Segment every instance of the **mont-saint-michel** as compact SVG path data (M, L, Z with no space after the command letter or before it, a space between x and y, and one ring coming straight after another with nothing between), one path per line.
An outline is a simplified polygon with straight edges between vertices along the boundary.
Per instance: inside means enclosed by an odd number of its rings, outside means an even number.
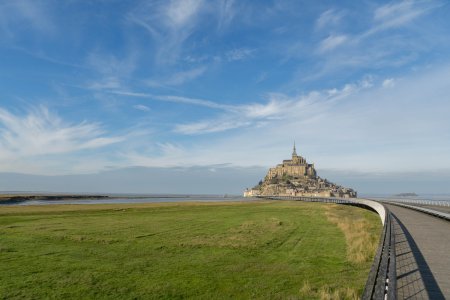
M262 299L353 300L450 299L450 191L450 54L450 0L395 0L329 1L264 0L150 0L114 1L0 0L0 299Z
M280 164L270 169L264 179L260 181L258 185L244 191L244 197L259 196L297 196L330 197L353 198L357 197L357 192L350 188L343 187L318 176L313 163L309 164L304 157L297 154L295 143L294 144L291 159L285 160Z

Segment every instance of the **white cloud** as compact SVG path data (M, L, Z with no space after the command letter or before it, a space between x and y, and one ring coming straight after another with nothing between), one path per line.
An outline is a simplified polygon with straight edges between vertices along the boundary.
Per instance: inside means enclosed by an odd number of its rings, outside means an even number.
M87 83L87 87L88 89L97 90L103 90L118 89L122 87L122 83L121 79L117 77L112 76L110 77L102 77L97 80L92 81Z
M159 80L151 79L146 81L146 85L147 84L152 87L169 86L177 86L193 80L201 76L205 73L207 69L204 65L200 67L195 68L185 71L179 71L164 79L157 79Z
M145 93L141 93L122 91L113 91L112 94L140 98L146 98L150 100L154 100L168 102L183 104L201 106L210 108L215 109L231 111L235 110L236 108L235 106L223 104L207 100L179 96L169 95L157 95Z
M147 112L151 110L148 106L141 104L137 104L139 105L135 105L132 107L138 110L142 110L141 111Z
M87 66L97 73L97 77L86 84L87 88L95 90L112 89L118 89L123 88L125 82L132 74L135 70L137 65L137 54L134 52L129 52L125 58L119 58L113 55L96 51L89 54L86 61Z
M179 96L166 95L164 96L156 96L155 99L163 101L178 103L194 105L202 106L216 109L225 110L232 110L233 106L222 104L215 102L207 100L191 98Z
M415 9L414 5L414 1L402 1L402 2L386 4L377 8L374 13L374 20L384 22L382 21L387 21L392 22L393 25L397 24L401 24L410 20L419 14L423 13L423 10Z
M310 72L305 72L305 69L300 69L290 85L297 85L301 82L314 80L343 72L349 73L362 68L366 70L378 70L404 66L418 60L422 53L428 53L436 47L443 47L448 48L448 42L441 39L445 33L439 32L440 28L431 22L427 22L426 14L443 6L443 1L398 1L392 3L374 6L369 12L373 15L373 19L368 18L367 27L359 26L354 26L351 31L338 32L346 27L337 26L348 20L348 26L354 16L349 12L338 12L334 10L327 10L316 20L316 29L330 30L330 35L318 44L316 53L325 54L315 63ZM297 57L303 59L304 55L300 55L296 53L305 53L309 50L298 42L288 53L289 57ZM346 19L333 18L336 16L345 15ZM325 26L329 22L334 23L333 19L338 23Z
M229 27L239 12L236 6L240 4L233 0L203 1L205 0L170 0L168 1L161 1L145 2L132 11L127 16L127 20L132 24L137 25L143 28L149 33L156 48L154 52L156 64L164 67L176 65L179 61L180 56L185 58L186 61L204 62L207 58L204 56L197 57L195 53L192 49L192 43L188 47L184 47L186 43L190 40L193 34L200 30L204 30L202 26L210 26L210 19L217 22L216 33L220 34L224 30ZM238 49L233 53L229 53L230 60L240 60L250 55L252 50L248 49ZM214 61L220 57L208 57Z
M234 129L248 127L261 127L273 121L292 118L297 119L301 118L306 122L312 117L312 113L321 113L323 109L344 98L359 91L372 87L372 79L369 77L364 77L363 79L355 83L345 85L340 89L332 89L321 91L314 91L306 95L301 95L293 97L278 93L268 94L267 101L259 103L239 104L235 105L223 104L208 100L170 95L156 95L144 93L126 92L113 92L114 94L167 102L171 102L181 104L207 107L219 111L219 115L209 119L204 119L189 123L183 123L175 124L174 128L174 132L187 135L198 135L222 132Z
M348 41L348 37L345 35L331 35L329 36L323 40L321 42L319 46L319 52L322 53L330 51L334 49Z
M283 122L292 119L299 121L307 122L319 114L339 100L359 91L371 87L367 79L365 79L355 84L347 84L341 89L336 89L319 92L315 91L305 95L291 97L281 94L269 94L269 100L265 103L255 103L231 106L227 106L226 112L218 117L211 119L202 120L190 123L179 124L175 126L174 132L190 135L194 135L207 134L221 132L239 128L261 128L276 121Z
M436 26L427 21L426 14L442 6L444 2L438 1L401 1L388 4L375 6L371 11L373 19L368 21L368 29L359 26L352 29L352 33L348 32L337 33L335 28L330 29L331 34L318 44L316 54L324 54L315 63L310 72L305 72L305 69L299 70L289 85L297 85L301 82L316 80L328 76L337 75L343 72L348 74L361 69L377 71L381 69L389 70L393 68L403 67L416 61L425 53L431 54L430 50L439 47L448 48L448 41L442 40L443 32L436 31ZM290 53L290 57L302 57L294 54L307 51L302 44L297 44ZM348 12L349 21L353 16ZM329 15L332 11L323 16Z
M127 19L134 24L142 27L148 31L153 39L156 47L155 58L156 63L160 65L172 65L176 63L182 51L182 46L187 39L194 33L200 20L201 13L205 7L202 0L173 0L167 1L146 2L139 6L129 14Z
M385 79L382 83L382 86L386 88L394 87L395 85L395 79L391 78L389 78Z
M226 59L229 61L238 61L243 60L252 56L255 51L255 49L243 48L237 48L239 49L235 49L228 51L225 55Z
M218 26L219 30L223 30L225 28L231 23L235 16L236 15L235 2L234 0L221 0L216 3L219 7L218 11L219 13L218 22Z
M292 102L291 100L282 99L278 99L275 94L272 94L269 102L264 104L259 103L255 103L247 105L242 105L240 110L246 118L268 118L275 117L278 115L285 113L289 109Z
M437 1L402 1L397 3L392 3L380 6L374 12L374 26L362 35L364 38L385 30L396 27L405 26L432 9L435 9L443 5Z
M30 30L36 32L47 34L53 34L56 30L56 28L52 22L49 13L51 7L40 2L29 0L23 0L19 1L7 1L0 4L0 33L4 33L8 38L14 38L18 31L25 30Z
M197 14L202 4L203 0L171 0L168 5L166 9L166 13L168 25L177 29L187 25Z
M38 108L32 109L25 115L16 115L4 109L0 108L0 160L2 163L15 161L21 164L29 159L51 155L60 155L72 153L82 150L96 149L123 141L125 137L111 136L107 136L101 128L99 124L83 122L78 124L72 124L65 122L46 108L42 106Z
M266 102L229 106L207 100L170 96L158 96L159 100L190 105L199 105L218 110L214 117L202 119L195 122L174 124L173 130L180 134L195 135L195 143L184 144L184 139L158 144L140 136L121 144L118 150L120 157L105 157L100 154L90 156L86 155L68 160L65 155L62 159L59 154L102 147L121 140L121 138L107 136L98 125L89 123L67 124L44 109L30 112L24 116L15 115L5 110L1 111L0 155L3 170L52 169L68 163L80 165L81 170L104 169L107 165L120 166L140 165L145 166L178 166L211 165L222 163L229 163L235 166L270 166L289 156L292 140L297 140L298 151L319 168L371 171L403 171L431 169L437 166L450 169L449 155L450 126L447 120L450 113L450 106L446 101L449 90L450 66L443 66L438 68L423 70L401 80L389 89L383 87L382 81L374 83L374 79L368 78L333 89L329 89L292 96L280 94L270 94ZM37 158L45 158L48 153L52 159L43 160L38 165ZM152 98L147 94L133 94L134 97ZM203 133L228 132L222 135L212 134L202 136ZM14 156L31 158L13 160ZM157 150L151 149L152 144Z
M335 26L339 24L344 15L343 11L338 12L333 9L330 9L323 12L316 21L316 28L319 29L323 29L326 27L331 26Z
M268 72L264 71L262 72L258 75L258 76L255 81L256 83L260 83L266 80L269 76Z
M248 126L252 124L252 122L243 120L239 120L231 118L223 118L218 120L208 120L197 122L185 124L179 124L175 126L174 130L175 132L187 135L193 135L213 133L221 132L226 131L233 129L240 128Z
M292 97L280 94L271 95L267 104L255 104L256 112L252 115L242 107L232 113L228 112L213 118L201 120L192 123L178 124L174 129L179 133L199 136L213 132L229 132L223 135L210 134L185 150L181 157L171 157L171 164L194 165L226 163L241 166L270 166L289 156L292 140L296 139L299 152L320 168L353 170L370 172L383 171L406 171L429 170L437 166L450 169L448 154L450 150L450 128L447 119L450 112L450 106L446 101L449 90L450 66L417 73L401 80L389 89L383 88L382 81L374 83L374 79L364 78L358 82L345 85L341 88L318 91Z

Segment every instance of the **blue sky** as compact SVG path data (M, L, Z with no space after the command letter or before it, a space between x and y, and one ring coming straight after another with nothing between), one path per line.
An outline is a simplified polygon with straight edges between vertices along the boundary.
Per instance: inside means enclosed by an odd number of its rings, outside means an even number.
M244 167L264 170L290 155L293 139L297 144L298 152L335 181L353 185L355 173L404 178L409 174L437 172L450 175L450 17L450 4L446 1L208 1L196 0L170 1L37 1L0 1L0 172L51 175L97 174L135 167L160 168L203 168L206 173L228 168L240 173ZM0 189L12 189L12 180L3 180ZM250 171L245 184L259 181ZM244 188L233 183L232 191ZM346 179L341 174L353 174Z

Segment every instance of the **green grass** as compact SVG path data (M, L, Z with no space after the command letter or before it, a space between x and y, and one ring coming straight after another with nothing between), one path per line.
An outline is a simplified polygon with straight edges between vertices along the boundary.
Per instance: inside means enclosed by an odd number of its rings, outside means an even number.
M329 216L330 207L326 204L314 203L265 201L248 203L81 205L58 205L34 207L0 207L0 299L99 299L103 298L126 299L166 299L197 298L256 299L353 298L362 293L373 255L363 262L356 262L350 258L347 243L352 242ZM363 230L373 239L377 240L381 227L378 215L356 207L340 206L333 216L344 216L352 222L364 221L366 225Z

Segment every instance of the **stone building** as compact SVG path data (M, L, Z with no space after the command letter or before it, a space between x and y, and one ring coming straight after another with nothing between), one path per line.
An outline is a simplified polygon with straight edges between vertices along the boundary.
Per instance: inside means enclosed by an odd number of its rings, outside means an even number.
M297 155L295 143L294 144L292 158L289 160L283 160L283 163L278 165L274 168L270 168L265 179L265 180L269 180L276 177L289 176L296 178L316 178L317 174L314 168L314 164L308 164L305 159L301 156Z
M243 192L245 197L262 196L297 196L320 197L338 197L347 198L356 197L357 193L352 189L340 186L318 176L313 164L308 164L304 157L297 155L295 142L291 159L285 160L280 164L270 169L264 179L256 186Z

